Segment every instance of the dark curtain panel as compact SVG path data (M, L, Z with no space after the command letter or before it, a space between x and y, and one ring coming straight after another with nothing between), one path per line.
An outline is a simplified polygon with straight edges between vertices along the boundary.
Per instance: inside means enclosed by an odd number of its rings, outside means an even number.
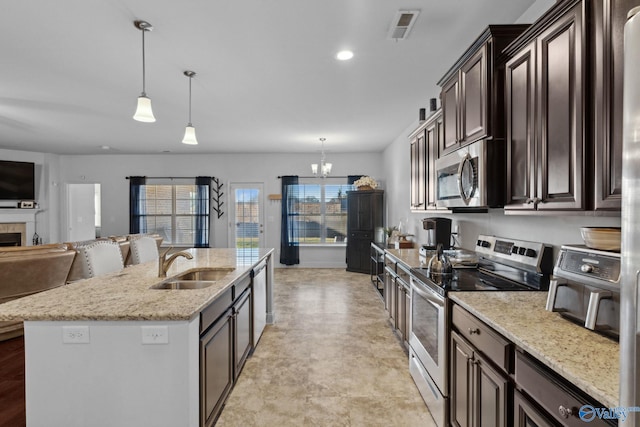
M295 207L295 201L297 194L298 176L282 176L282 199L281 204L282 208L281 225L281 239L280 264L293 265L300 263L299 256L298 236L296 224L297 214Z
M356 181L365 175L348 175L348 184L353 185L355 181Z
M209 200L211 181L211 177L196 177L195 182L197 191L196 202L196 216L195 239L194 246L197 248L208 248L209 244L210 205Z
M142 233L146 232L146 222L144 221L145 207L141 196L145 195L142 187L146 184L146 177L137 176L129 178L130 182L130 227L129 232L132 234Z

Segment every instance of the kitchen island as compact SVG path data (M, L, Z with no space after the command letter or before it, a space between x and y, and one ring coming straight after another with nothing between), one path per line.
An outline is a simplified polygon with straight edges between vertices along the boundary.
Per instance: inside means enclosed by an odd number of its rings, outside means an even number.
M211 269L224 269L230 272L207 288L174 290L150 288L166 279L158 278L158 261L128 267L119 272L81 281L0 305L0 320L24 320L25 327L26 391L27 426L142 426L197 426L201 424L200 403L201 331L200 313L224 296L240 281L246 282L253 268L271 257L273 249L258 249L245 252L234 249L189 249L193 259L177 258L166 273L169 278L192 270ZM272 323L274 315L272 307L272 263L268 261L267 276L265 322Z

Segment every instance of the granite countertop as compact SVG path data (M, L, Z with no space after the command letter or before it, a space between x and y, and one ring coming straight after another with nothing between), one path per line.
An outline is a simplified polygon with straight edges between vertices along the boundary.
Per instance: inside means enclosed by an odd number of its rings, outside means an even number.
M192 270L211 268L229 268L234 270L210 287L202 289L184 290L168 290L148 289L153 285L166 279L158 277L158 260L128 267L121 271L89 279L82 280L57 288L11 301L0 305L0 321L22 320L33 321L56 321L95 320L113 321L132 320L190 320L219 295L260 261L272 253L274 249L259 249L245 254L233 249L187 249L193 256L192 261L182 257L178 257L167 272L167 278Z
M385 252L393 257L396 261L401 263L410 268L417 268L426 266L426 263L422 260L420 260L419 253L419 249L385 249Z
M619 347L618 343L575 324L556 313L545 311L547 292L452 292L448 294L454 301L482 320L518 346L607 407L617 407L619 403Z

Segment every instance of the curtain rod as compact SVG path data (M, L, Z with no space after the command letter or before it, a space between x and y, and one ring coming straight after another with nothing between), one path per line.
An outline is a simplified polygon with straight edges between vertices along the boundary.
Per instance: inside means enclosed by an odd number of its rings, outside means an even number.
M142 176L143 178L152 179L192 179L199 178L194 176L186 177L154 177ZM129 176L128 176L124 178L127 179L133 178ZM206 177L205 175L205 178L211 178L213 179L215 177Z
M349 176L329 176L325 177L313 176L296 176L299 178L324 178L349 178ZM281 180L282 176L281 176L276 177Z

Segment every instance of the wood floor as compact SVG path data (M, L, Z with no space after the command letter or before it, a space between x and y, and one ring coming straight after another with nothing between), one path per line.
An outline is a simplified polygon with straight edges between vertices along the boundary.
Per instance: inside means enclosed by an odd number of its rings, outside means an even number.
M22 427L26 426L25 412L25 382L24 343L23 336L9 340L0 342L0 427Z

